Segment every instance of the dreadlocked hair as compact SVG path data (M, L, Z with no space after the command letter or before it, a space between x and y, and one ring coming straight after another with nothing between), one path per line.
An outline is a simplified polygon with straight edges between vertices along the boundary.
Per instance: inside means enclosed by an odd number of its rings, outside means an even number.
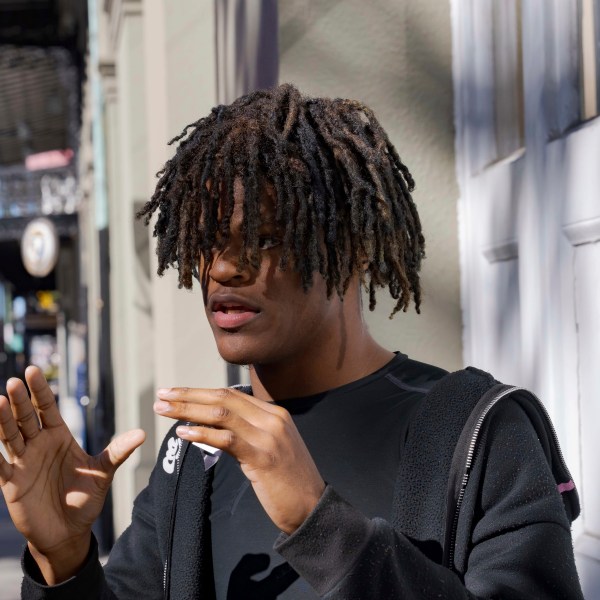
M179 270L179 287L190 289L201 258L209 265L214 249L228 241L234 204L234 180L239 179L244 189L241 251L237 269L261 266L259 241L261 189L268 182L275 191L275 220L284 232L279 267L285 270L289 263L299 273L305 291L312 285L313 275L318 271L326 282L328 298L336 291L342 298L355 273L369 292L369 310L376 306L375 288L386 287L397 302L391 315L408 308L412 297L419 313L422 293L418 274L424 254L424 239L417 210L411 196L415 181L369 107L354 100L305 97L290 83L272 89L253 92L228 105L215 106L209 115L189 125L169 143L179 142L176 152L157 175L159 179L154 194L138 214L148 224L155 211L160 211L153 230L157 239L158 275L171 266Z

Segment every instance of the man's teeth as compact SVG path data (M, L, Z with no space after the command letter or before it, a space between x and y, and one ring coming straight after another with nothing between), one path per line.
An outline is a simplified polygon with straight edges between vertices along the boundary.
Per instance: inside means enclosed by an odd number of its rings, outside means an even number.
M253 312L250 309L242 307L223 307L219 310L227 314L239 314L247 312Z

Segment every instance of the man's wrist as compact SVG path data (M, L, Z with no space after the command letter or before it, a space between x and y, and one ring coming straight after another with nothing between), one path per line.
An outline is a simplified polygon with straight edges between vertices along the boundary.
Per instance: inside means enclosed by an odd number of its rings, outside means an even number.
M325 490L326 486L325 482L322 482L322 487L318 489L310 496L303 499L302 509L296 517L295 521L283 523L278 528L286 535L291 535L300 527L313 511L318 504Z
M28 542L28 548L31 555L35 561L47 585L56 585L65 581L79 572L84 565L89 554L91 541L91 531L81 536L71 538L59 546L55 547L50 551L44 552L39 551L32 543Z

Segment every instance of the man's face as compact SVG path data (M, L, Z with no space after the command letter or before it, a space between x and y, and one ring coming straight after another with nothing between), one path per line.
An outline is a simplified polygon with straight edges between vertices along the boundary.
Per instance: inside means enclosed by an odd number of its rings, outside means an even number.
M261 207L261 226L259 230L259 243L263 260L258 270L248 264L240 273L236 268L242 242L243 187L237 179L234 188L235 205L231 221L231 235L225 248L214 251L210 265L200 265L199 273L204 273L203 293L206 313L214 335L220 355L229 362L237 364L267 365L282 361L301 360L317 345L332 341L332 336L341 336L343 329L342 303L335 293L327 300L326 283L318 273L314 274L312 287L307 292L303 291L299 274L290 265L284 272L278 268L282 247L283 232L275 223L275 196L272 186L264 186Z

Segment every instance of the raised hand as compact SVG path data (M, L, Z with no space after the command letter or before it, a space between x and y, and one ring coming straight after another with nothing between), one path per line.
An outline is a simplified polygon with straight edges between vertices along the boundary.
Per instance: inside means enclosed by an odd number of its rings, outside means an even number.
M40 370L31 366L26 369L25 377L31 392L31 398L22 381L13 377L7 383L7 392L10 399L0 395L0 438L9 456L9 463L0 455L0 485L11 517L15 525L28 541L30 550L48 584L55 584L73 575L84 562L89 549L92 524L101 512L111 481L118 466L144 441L145 435L142 430L132 430L117 437L97 456L91 457L78 445L60 415L54 396Z
M157 392L160 400L154 405L155 411L162 415L195 423L200 426L179 426L176 433L183 439L204 443L226 451L238 460L243 471L250 481L260 502L271 519L279 529L289 534L299 527L316 505L325 488L325 484L288 411L277 405L257 399L234 389L206 389L173 388Z

